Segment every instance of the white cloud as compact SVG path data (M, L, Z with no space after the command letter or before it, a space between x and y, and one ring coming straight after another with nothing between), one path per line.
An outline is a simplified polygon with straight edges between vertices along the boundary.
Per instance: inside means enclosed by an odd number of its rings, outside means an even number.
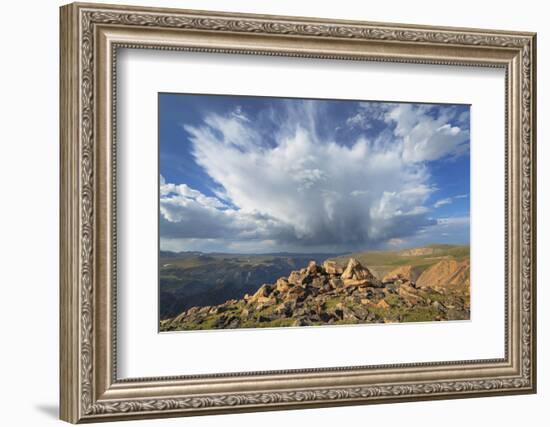
M365 130L372 129L376 121L384 121L386 113L396 104L375 102L360 102L359 107L357 112L346 120L346 125L353 127L361 128Z
M433 204L434 208L438 208L442 206L447 205L452 203L452 198L448 197L450 198L446 198L438 200Z
M469 216L463 216L459 217L454 217L438 218L436 221L437 225L442 226L452 226L469 225L470 220Z
M403 159L408 162L423 162L436 160L448 156L459 156L467 151L469 144L469 129L450 125L448 114L440 114L436 119L429 114L432 107L426 106L415 106L411 104L400 104L386 113L386 122L395 122L396 126L394 133L403 140Z
M441 118L433 118L426 109L415 110L406 104L363 103L357 114L395 124L395 130L391 141L369 140L362 136L345 144L320 136L316 126L323 120L313 101L294 101L288 104L288 114L271 115L271 120L278 120L276 133L270 136L276 143L266 145L260 126L246 116L240 108L226 115L207 114L202 125L185 125L196 162L221 187L215 191L216 197L210 197L184 184L166 183L161 177L161 231L164 239L225 239L243 247L311 248L316 249L324 247L340 250L352 247L367 248L387 241L397 241L439 223L428 216L430 209L426 204L435 187L430 181L429 171L423 162L449 155L459 155L468 139L467 132L451 126Z

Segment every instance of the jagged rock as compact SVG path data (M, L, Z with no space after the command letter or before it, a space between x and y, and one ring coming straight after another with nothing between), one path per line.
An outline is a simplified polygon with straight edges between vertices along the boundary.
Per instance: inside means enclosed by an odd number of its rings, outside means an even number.
M274 309L274 314L278 316L285 317L289 317L292 315L292 311L289 306L283 303L279 305Z
M380 282L368 268L364 267L354 258L350 258L347 266L340 278L344 281L344 286L364 286L368 284L371 286L382 286L381 282Z
M327 282L326 276L323 276L319 277L314 277L309 285L316 288L322 288Z
M228 310L228 307L225 305L221 305L219 306L215 306L210 309L208 313L211 314L217 314L222 313Z
M217 318L214 324L214 327L219 328L221 328L225 326L226 322L226 318L224 316L220 316L222 317Z
M288 280L289 284L296 285L300 285L302 284L302 280L305 275L306 274L303 274L298 271L292 271L288 277Z
M353 287L370 286L371 282L370 281L365 279L361 280L353 279L344 279L343 282L343 286L346 287Z
M360 320L359 318L354 311L348 308L344 308L343 313L343 319L349 321L356 321Z
M400 296L407 302L412 305L416 305L423 301L423 298L419 295L417 294L416 289L411 286L403 285L399 287L398 294Z
M282 293L288 291L289 287L289 283L288 279L284 278L279 278L276 283L276 290Z
M230 317L225 321L224 328L229 328L227 329L236 328L240 325L240 320L238 317L234 316Z
M247 301L249 303L264 302L268 300L269 300L269 296L273 290L273 289L272 285L267 284L263 284Z
M327 274L334 275L341 275L343 272L343 267L339 266L335 261L327 260L322 265Z
M360 319L362 321L366 320L367 317L369 313L367 309L365 307L361 306L355 306L353 309L354 312L356 317Z
M335 289L343 287L344 285L343 281L339 277L329 278L329 282L334 289L335 287Z
M307 285L305 289L308 297L315 297L321 293L321 289L317 287L311 286L313 285Z
M370 321L368 322L373 322L377 320L378 320L378 318L373 312L369 312L365 320Z
M297 287L290 288L288 292L285 293L283 297L284 301L299 300L303 299L305 297L306 293L305 289L299 286L295 286Z
M444 305L437 301L434 301L431 305L439 311L442 312L446 312L447 310L447 309Z
M318 264L314 261L310 261L306 270L306 274L309 275L314 275L322 273L323 271L321 267L317 265Z
M332 318L332 316L328 313L323 311L319 313L319 319L323 322L329 322Z
M384 309L389 309L390 307L390 305L383 299L376 304L376 307Z

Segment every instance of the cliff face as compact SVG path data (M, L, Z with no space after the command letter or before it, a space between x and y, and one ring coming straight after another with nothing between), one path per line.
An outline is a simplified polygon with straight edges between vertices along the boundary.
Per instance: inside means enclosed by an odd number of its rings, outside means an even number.
M469 280L469 264L467 271L463 264L437 264L427 270L415 281L419 271L409 266L403 266L389 273L381 280L354 258L350 258L345 269L333 261L325 261L321 266L313 261L305 268L291 272L288 277L282 277L272 284L262 284L253 295L246 294L240 299L231 299L219 305L190 308L173 318L161 321L161 330L225 329L238 328L321 325L326 324L383 323L414 321L454 320L469 318L469 299L464 291L464 286L454 286L461 280ZM429 284L432 279L435 285ZM442 286L449 283L448 288Z

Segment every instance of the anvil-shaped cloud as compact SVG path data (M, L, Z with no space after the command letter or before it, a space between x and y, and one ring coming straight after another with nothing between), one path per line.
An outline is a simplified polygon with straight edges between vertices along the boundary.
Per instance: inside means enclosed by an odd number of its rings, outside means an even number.
M249 115L236 102L233 108L223 112L203 111L201 121L182 123L183 135L193 159L215 185L207 195L183 182L169 183L161 176L161 244L166 249L271 252L280 250L333 252L371 248L413 237L437 228L440 222L432 216L433 202L428 202L441 184L433 179L430 167L439 162L449 162L469 152L469 109L423 104L353 102L353 109L345 116L330 115L325 100L290 100L278 101L276 109L264 102L261 110Z

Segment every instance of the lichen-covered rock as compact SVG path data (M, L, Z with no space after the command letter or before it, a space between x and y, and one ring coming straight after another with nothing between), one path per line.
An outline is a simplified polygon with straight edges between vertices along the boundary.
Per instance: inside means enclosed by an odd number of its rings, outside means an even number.
M341 275L343 272L343 268L340 266L334 261L330 260L326 260L323 264L323 268L327 274L334 275Z
M375 275L367 268L362 266L355 258L350 258L346 268L342 274L341 278L344 282L345 286L363 286L369 284L372 286L382 286L381 282L377 279ZM346 280L348 284L346 285Z

